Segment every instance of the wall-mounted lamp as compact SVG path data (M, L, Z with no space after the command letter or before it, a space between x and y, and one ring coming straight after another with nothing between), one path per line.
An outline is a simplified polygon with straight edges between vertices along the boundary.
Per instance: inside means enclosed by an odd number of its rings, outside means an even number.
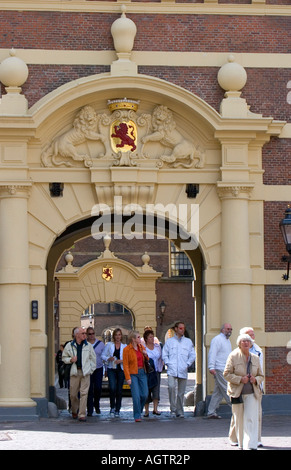
M287 273L281 276L283 280L288 280L289 278L289 271L291 259L291 208L289 205L285 211L285 215L284 219L282 219L280 223L280 227L285 244L287 252L289 253L289 256L284 255L281 259L283 262L287 262Z
M55 182L56 183L50 183L49 186L50 193L51 197L62 197L63 195L64 185L63 183L59 183Z
M164 324L163 323L164 316L166 308L166 304L165 304L164 300L162 300L159 306L160 312L160 316L159 314L158 318L160 321L160 325Z
M199 185L197 184L186 184L186 190L187 198L196 198L198 193L199 193Z

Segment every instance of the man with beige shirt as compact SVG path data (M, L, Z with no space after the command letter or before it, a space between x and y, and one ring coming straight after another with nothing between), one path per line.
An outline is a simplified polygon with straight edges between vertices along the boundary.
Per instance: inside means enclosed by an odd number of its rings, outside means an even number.
M90 377L96 368L96 356L92 345L86 340L86 331L84 327L79 327L74 330L75 339L67 343L63 352L62 359L65 364L72 364L70 374L70 393L72 412L72 416L75 420L78 416L79 421L86 421L86 415L87 399L90 382ZM80 393L80 399L78 396Z

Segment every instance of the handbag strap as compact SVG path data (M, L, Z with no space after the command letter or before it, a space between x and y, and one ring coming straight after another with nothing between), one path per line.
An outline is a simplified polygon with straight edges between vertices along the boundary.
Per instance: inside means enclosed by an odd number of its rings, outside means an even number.
M250 356L247 363L247 375L250 375L251 373L251 367L252 363L251 360L251 356Z

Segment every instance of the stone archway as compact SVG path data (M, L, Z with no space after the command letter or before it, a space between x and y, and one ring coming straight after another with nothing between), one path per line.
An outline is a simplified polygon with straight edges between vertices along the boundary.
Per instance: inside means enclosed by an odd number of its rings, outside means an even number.
M48 290L48 258L51 249L58 237L74 224L91 217L93 205L107 203L112 210L114 196L122 196L124 205L131 203L138 204L144 210L148 204L184 204L190 212L192 202L187 193L186 186L193 183L198 184L200 189L195 202L200 206L200 231L199 242L205 263L204 282L205 286L206 324L205 346L209 345L212 337L217 333L222 322L231 318L234 329L240 329L242 315L250 325L255 318L261 345L266 345L263 305L264 293L263 220L263 190L261 174L261 149L272 135L279 135L282 125L269 118L248 114L247 106L236 108L237 98L228 94L221 115L194 94L164 81L143 75L129 76L105 75L82 78L56 90L31 108L28 113L10 117L8 125L6 116L0 117L3 122L2 148L3 160L1 191L1 240L0 252L1 264L0 305L1 325L0 338L2 354L0 401L1 407L35 407L34 399L41 399L47 396L47 352L53 325L47 326L48 301L52 303L53 295ZM150 159L142 155L141 165L130 165L131 159L118 159L119 165L115 165L117 158L96 158L96 165L87 166L77 161L77 166L42 166L42 148L72 128L75 117L79 110L88 105L99 115L107 113L105 98L111 100L125 96L129 93L140 100L140 112L145 115L152 114L156 105L165 106L172 111L177 128L185 140L193 140L205 150L204 167L173 167L161 149L161 142L148 142ZM8 341L12 318L14 323L17 337L21 338L15 354L11 356ZM64 185L63 198L53 196L50 190L50 182ZM30 310L31 300L38 300L38 318L32 320ZM166 157L162 166L158 164L161 156ZM12 377L9 370L15 371Z
M156 291L155 286L156 280L163 275L155 271L149 264L149 256L145 253L142 257L143 265L136 267L125 261L117 258L109 249L109 239L105 240L106 248L99 258L86 264L80 269L73 267L73 257L69 253L66 257L67 266L54 274L59 283L59 320L60 340L61 344L70 339L72 328L80 323L80 317L83 310L93 303L98 302L116 302L127 306L133 314L135 327L143 332L144 324L151 324L154 328L156 324Z

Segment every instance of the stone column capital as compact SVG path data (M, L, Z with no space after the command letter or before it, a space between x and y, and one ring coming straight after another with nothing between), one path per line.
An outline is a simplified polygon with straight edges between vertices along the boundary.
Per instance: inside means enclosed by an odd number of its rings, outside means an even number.
M31 182L20 182L22 183L16 182L18 183L12 182L2 182L2 184L0 184L0 199L3 198L14 197L29 198L31 190L32 184Z
M255 184L251 182L247 183L243 182L217 182L217 192L220 199L249 199L252 191L255 185Z

